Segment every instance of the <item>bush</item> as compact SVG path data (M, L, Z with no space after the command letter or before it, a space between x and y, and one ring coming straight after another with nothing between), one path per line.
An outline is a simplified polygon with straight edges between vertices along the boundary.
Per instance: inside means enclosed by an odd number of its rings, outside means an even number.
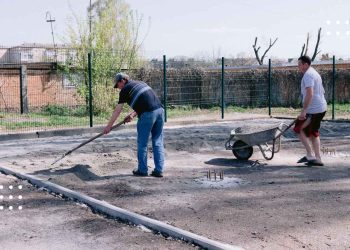
M69 108L61 106L49 104L50 105L47 105L42 108L42 112L48 115L52 115L67 116L69 115Z
M72 115L75 116L80 117L84 117L89 115L88 108L87 110L86 106L80 106L76 107L72 112Z

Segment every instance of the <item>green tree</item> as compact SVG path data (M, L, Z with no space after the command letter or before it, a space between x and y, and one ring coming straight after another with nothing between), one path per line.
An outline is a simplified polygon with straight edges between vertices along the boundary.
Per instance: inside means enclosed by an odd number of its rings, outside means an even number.
M70 72L71 75L78 73L85 84L80 84L77 80L78 91L81 96L87 98L88 94L87 84L88 80L87 66L88 60L88 52L92 53L92 61L93 97L94 113L101 113L110 112L110 109L115 105L116 99L112 86L113 76L117 71L134 69L140 67L143 62L140 56L140 50L142 42L139 42L139 30L142 23L142 17L135 11L131 10L130 6L123 0L96 0L90 8L87 8L87 16L89 21L83 20L73 13L73 18L68 27L68 41L75 53L70 57L66 65L65 70ZM71 77L72 82L80 77Z

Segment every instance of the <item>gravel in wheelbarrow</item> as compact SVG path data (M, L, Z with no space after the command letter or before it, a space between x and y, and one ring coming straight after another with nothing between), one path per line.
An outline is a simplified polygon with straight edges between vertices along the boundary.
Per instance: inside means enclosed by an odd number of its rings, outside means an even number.
M277 124L265 126L246 126L235 129L235 135L238 137L247 144L250 145L254 145L261 144L274 140L281 132L283 128L283 124L281 123L282 124Z

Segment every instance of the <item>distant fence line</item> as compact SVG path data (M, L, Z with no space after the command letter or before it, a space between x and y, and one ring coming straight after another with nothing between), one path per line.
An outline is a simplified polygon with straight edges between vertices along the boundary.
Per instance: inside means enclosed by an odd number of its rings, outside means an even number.
M27 78L27 96L29 108L39 108L49 104L58 104L74 106L83 102L78 98L75 87L71 85L62 72L58 72L55 66L50 63L44 64L27 64L26 76L21 75L21 66L13 67L0 65L0 111L11 111L18 112L20 108L20 78ZM183 69L167 69L167 97L169 105L219 105L221 98L221 69L185 68ZM269 85L268 76L269 67L258 67L254 68L244 67L231 67L224 70L224 94L225 104L251 107L255 107L267 105L268 89ZM302 75L295 66L287 67L271 66L271 106L294 107L300 104L300 83ZM326 98L328 102L332 102L332 96L333 80L335 80L335 103L348 103L350 99L350 64L342 65L341 69L336 68L335 75L330 65L325 64L317 65L313 65L321 75L326 92ZM164 100L164 84L163 71L158 69L140 69L129 72L132 78L144 81L154 88L159 96Z
M226 106L257 107L269 107L269 113L272 107L300 107L301 100L300 95L300 83L302 76L296 65L278 65L239 67L227 67L222 58L223 65L217 63L203 67L184 63L179 70L169 66L166 59L163 63L163 67L150 67L126 71L133 79L145 81L153 88L167 108L173 106L194 106L203 108L216 106L221 108L223 113ZM88 106L88 101L78 94L76 86L69 82L67 74L59 70L57 62L35 63L12 63L0 64L0 112L16 114L35 112L51 105L69 107L73 109ZM313 65L321 75L326 92L326 100L331 103L350 103L350 64L333 60L333 62L314 63ZM93 65L89 68L85 70L93 71ZM113 73L109 77L112 85ZM94 79L90 80L94 85ZM92 98L95 93L91 92Z

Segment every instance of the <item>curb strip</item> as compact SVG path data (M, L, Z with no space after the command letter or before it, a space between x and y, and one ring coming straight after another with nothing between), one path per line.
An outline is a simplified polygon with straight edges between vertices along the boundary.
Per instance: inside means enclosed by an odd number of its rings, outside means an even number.
M92 208L97 211L122 220L131 222L136 225L142 225L151 229L188 242L194 243L204 248L216 250L222 249L226 250L241 250L242 248L213 240L195 234L153 219L126 210L112 205L104 201L101 201L80 193L71 190L45 180L42 180L34 176L26 174L22 174L0 166L0 172L1 172L7 175L12 175L20 179L26 180L35 185L46 189L52 192L63 195L67 197L89 205Z

